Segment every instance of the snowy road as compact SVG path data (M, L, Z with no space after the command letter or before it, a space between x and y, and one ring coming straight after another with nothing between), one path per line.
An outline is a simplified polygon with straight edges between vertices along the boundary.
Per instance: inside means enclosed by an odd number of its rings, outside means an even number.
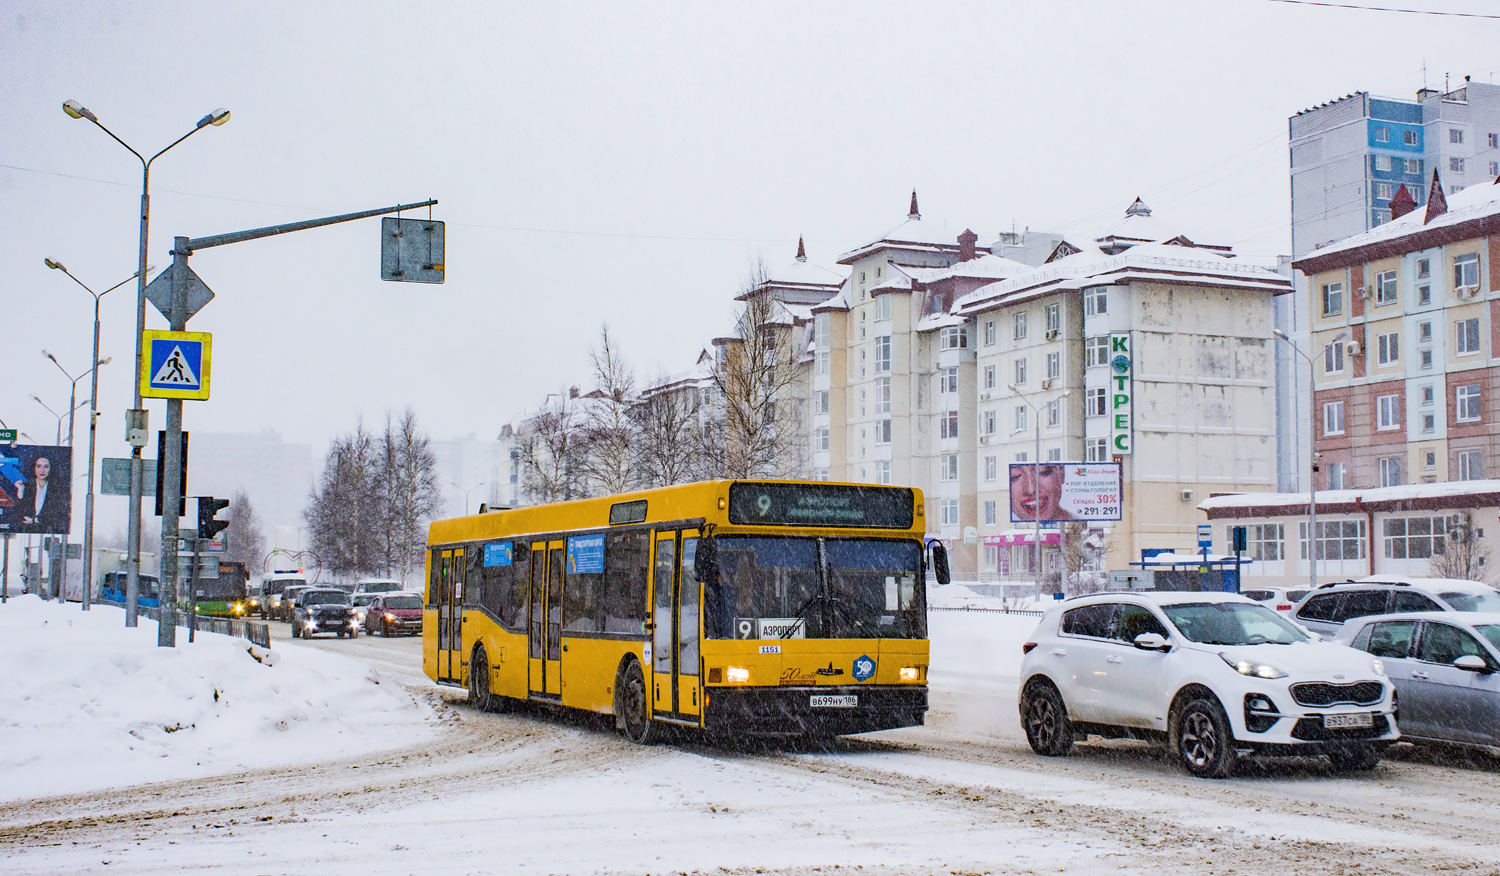
M1441 869L1500 874L1500 849L1494 841L1500 766L1409 752L1362 778L1328 776L1314 762L1261 764L1224 783L1192 780L1151 748L1133 742L1080 746L1073 757L1047 760L1031 754L1018 730L1010 652L991 644L1014 639L1015 619L934 613L933 708L924 727L846 741L830 752L782 748L733 753L694 744L640 748L584 720L539 710L487 716L466 708L459 693L436 689L419 674L420 640L317 640L311 645L366 659L388 680L405 682L436 705L444 728L434 741L376 755L0 806L0 868L7 873L217 871L233 873L626 873L703 872L1017 873L1034 872L1215 873L1273 870L1302 873L1427 873Z

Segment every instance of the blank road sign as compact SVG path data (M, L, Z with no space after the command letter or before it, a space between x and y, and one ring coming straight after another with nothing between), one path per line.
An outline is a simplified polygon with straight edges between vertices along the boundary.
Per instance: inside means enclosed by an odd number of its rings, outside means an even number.
M383 280L442 284L445 276L444 256L445 246L445 230L443 222L435 220L400 219L393 217L382 218L381 245L381 276Z
M211 355L211 333L147 330L143 335L142 369L139 377L141 395L145 397L205 400L209 399Z
M103 495L114 495L127 496L131 493L129 480L131 460L127 458L103 458L101 462L100 484L99 493ZM156 459L143 459L143 484L154 484L156 477Z

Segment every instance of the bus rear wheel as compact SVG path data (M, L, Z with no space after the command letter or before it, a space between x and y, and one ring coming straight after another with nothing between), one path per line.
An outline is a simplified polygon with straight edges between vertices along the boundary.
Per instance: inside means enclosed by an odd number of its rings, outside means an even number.
M490 689L491 669L483 645L476 647L470 665L468 691L468 702L481 712L496 712L503 708L504 698L494 694Z
M640 663L632 657L617 672L615 687L615 709L619 727L627 739L637 744L644 745L654 744L660 740L663 731L661 725L652 719L648 690Z

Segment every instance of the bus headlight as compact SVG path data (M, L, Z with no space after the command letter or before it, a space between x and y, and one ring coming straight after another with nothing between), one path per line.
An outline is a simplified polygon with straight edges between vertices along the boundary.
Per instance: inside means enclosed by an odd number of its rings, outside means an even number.
M899 679L902 681L915 681L919 680L919 667L909 666L907 667L901 667L899 671Z
M747 683L750 678L750 673L748 668L731 666L726 668L726 681L729 683Z

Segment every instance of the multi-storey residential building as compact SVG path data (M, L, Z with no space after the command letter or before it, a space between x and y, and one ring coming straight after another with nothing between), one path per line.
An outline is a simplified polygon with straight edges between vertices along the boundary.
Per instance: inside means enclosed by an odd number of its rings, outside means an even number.
M1124 519L1111 527L1108 562L1120 567L1147 548L1192 549L1198 514L1192 498L1218 491L1275 489L1274 389L1271 356L1271 297L1291 291L1289 279L1267 267L1240 262L1223 246L1198 244L1162 224L1139 199L1116 230L1085 247L1060 243L1051 262L973 291L958 302L957 314L971 320L981 340L977 348L979 445L977 497L981 518L981 573L1030 576L1035 531L1025 522L1011 522L1007 465L1027 461L1122 461L1125 493ZM1122 391L1114 362L1121 349L1129 349L1132 370ZM1117 402L1124 393L1131 408L1121 444Z
M1500 442L1494 397L1499 381L1497 300L1491 270L1500 249L1500 186L1486 183L1444 197L1441 177L1435 170L1426 206L1316 251L1294 263L1308 277L1316 377L1314 446L1321 456L1319 489L1350 489L1424 482L1480 479L1495 468Z

